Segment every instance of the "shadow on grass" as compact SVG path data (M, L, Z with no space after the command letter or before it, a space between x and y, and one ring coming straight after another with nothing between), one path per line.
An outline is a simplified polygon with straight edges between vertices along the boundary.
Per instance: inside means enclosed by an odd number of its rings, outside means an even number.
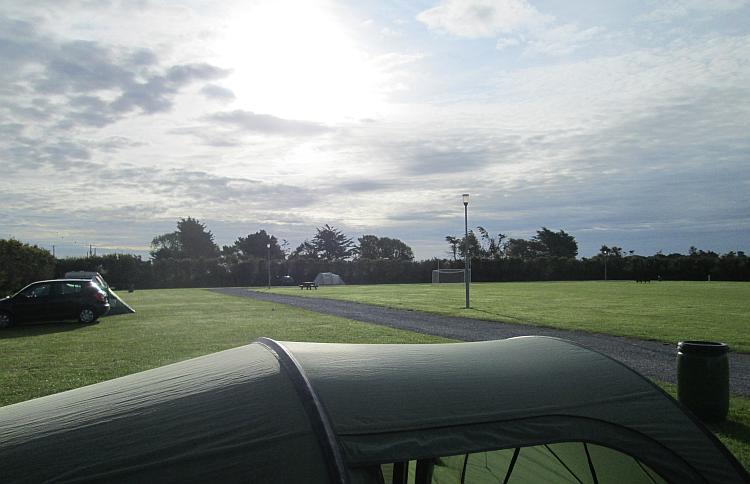
M709 423L705 425L715 433L719 433L729 438L744 442L750 442L750 427L740 422L729 420L719 423Z
M71 331L90 326L92 324L85 324L74 322L58 322L56 323L32 323L20 324L7 329L0 330L0 339L22 338L57 333Z

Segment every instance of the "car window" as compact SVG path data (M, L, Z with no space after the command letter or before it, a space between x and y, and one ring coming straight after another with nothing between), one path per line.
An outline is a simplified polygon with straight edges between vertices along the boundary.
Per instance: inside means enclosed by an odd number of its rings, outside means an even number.
M82 287L81 283L70 282L60 283L60 294L65 295L76 295L81 293Z
M50 292L51 284L42 284L31 287L23 292L25 296L34 298L45 297L49 296Z

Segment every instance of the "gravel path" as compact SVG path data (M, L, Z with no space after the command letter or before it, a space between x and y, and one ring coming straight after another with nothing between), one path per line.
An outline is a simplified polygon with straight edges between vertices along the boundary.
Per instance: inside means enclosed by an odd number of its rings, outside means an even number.
M647 377L661 381L676 383L676 342L671 344L576 331L570 331L519 324L510 324L467 318L446 317L422 312L400 310L330 299L300 297L251 291L246 288L218 288L213 290L228 295L247 297L293 306L321 313L334 315L354 320L464 341L494 340L527 335L551 336L571 340L605 354L624 363ZM750 354L730 353L730 393L750 396Z

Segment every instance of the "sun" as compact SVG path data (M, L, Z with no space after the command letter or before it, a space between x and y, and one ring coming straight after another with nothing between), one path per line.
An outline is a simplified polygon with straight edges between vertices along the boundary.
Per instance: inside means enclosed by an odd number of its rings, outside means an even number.
M380 76L375 65L357 45L348 26L337 17L334 9L326 3L284 1L274 0L262 3L233 16L221 39L219 50L220 62L233 70L227 84L235 93L239 105L248 110L287 118L330 122L374 116L383 105L378 90Z

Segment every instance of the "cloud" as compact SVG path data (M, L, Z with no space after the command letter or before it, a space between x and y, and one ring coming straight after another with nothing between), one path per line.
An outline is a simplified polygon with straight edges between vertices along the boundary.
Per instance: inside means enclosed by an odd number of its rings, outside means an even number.
M265 200L274 200L273 212L295 209L313 203L318 198L313 190L281 183L271 183L255 179L220 176L204 171L194 170L159 170L159 177L149 176L149 180L143 180L145 189L167 196L181 202L183 207L200 205L207 211L226 211L228 206L240 210L254 211L268 207ZM230 218L238 215L233 209Z
M149 49L112 46L89 40L61 40L41 32L30 22L0 18L0 57L3 69L0 78L14 87L14 91L46 98L61 96L67 100L69 112L56 112L61 116L68 116L71 123L97 127L105 126L136 110L149 114L166 111L172 108L175 96L185 87L191 84L225 77L230 72L202 62L168 65L161 65L155 52ZM34 108L26 105L8 91L3 98L17 114L27 117L37 117ZM49 116L50 110L39 110Z
M76 140L69 140L63 137L54 137L42 140L21 135L17 135L0 145L0 158L3 162L3 170L7 173L18 173L22 171L32 172L46 167L62 171L79 171L89 169L96 164L92 159L91 150L84 144Z
M639 21L663 23L669 22L691 16L698 15L711 17L737 11L750 5L750 1L746 0L715 0L711 1L695 0L669 0L659 2L659 6L646 14L637 17Z
M525 30L536 29L550 22L552 18L542 14L534 7L524 0L446 0L438 6L424 11L417 15L417 19L425 24L431 29L461 37L474 38L486 38Z
M141 147L147 145L144 142L138 141L122 136L111 136L101 141L95 143L95 147L101 151L109 153L112 153L133 148Z
M278 117L266 114L257 114L249 111L241 110L235 110L233 111L217 113L204 118L208 121L233 128L242 132L266 134L285 136L313 136L322 134L331 130L323 124L313 122L283 119Z
M604 32L604 29L599 27L593 27L586 29L582 29L572 24L563 24L538 32L536 36L529 40L527 52L532 53L544 54L554 56L561 56L569 54L589 44L598 36Z
M180 89L194 82L212 80L226 76L229 72L204 63L178 65L170 67L164 75L153 75L144 82L129 82L122 93L111 105L112 109L117 112L128 112L139 107L144 113L155 113L171 109L174 97Z
M371 179L351 179L342 182L336 183L334 188L337 190L343 190L349 192L359 193L366 192L381 192L393 188L395 184L391 182Z
M561 23L553 16L543 14L525 0L446 0L438 6L424 11L417 15L417 19L427 25L430 29L459 37L475 39L497 37L496 46L498 50L516 46L526 46L525 51L530 54L557 56L567 55L587 45L605 29L598 27L581 28L571 23Z
M235 99L235 95L233 91L227 88L218 85L212 84L208 84L201 89L201 93L205 96L210 99L222 100L226 101Z
M179 94L189 86L224 77L230 72L204 62L164 63L153 49L140 46L132 47L89 40L69 40L42 31L44 24L25 20L12 20L0 15L0 112L5 120L0 129L10 134L0 141L0 159L6 172L17 173L41 169L78 172L100 166L97 153L111 153L144 145L142 141L109 136L107 141L97 142L96 130L103 129L134 115L163 113L172 109Z
M505 49L505 48L517 46L522 44L522 40L516 37L504 37L497 40L496 45L496 49L499 50Z

